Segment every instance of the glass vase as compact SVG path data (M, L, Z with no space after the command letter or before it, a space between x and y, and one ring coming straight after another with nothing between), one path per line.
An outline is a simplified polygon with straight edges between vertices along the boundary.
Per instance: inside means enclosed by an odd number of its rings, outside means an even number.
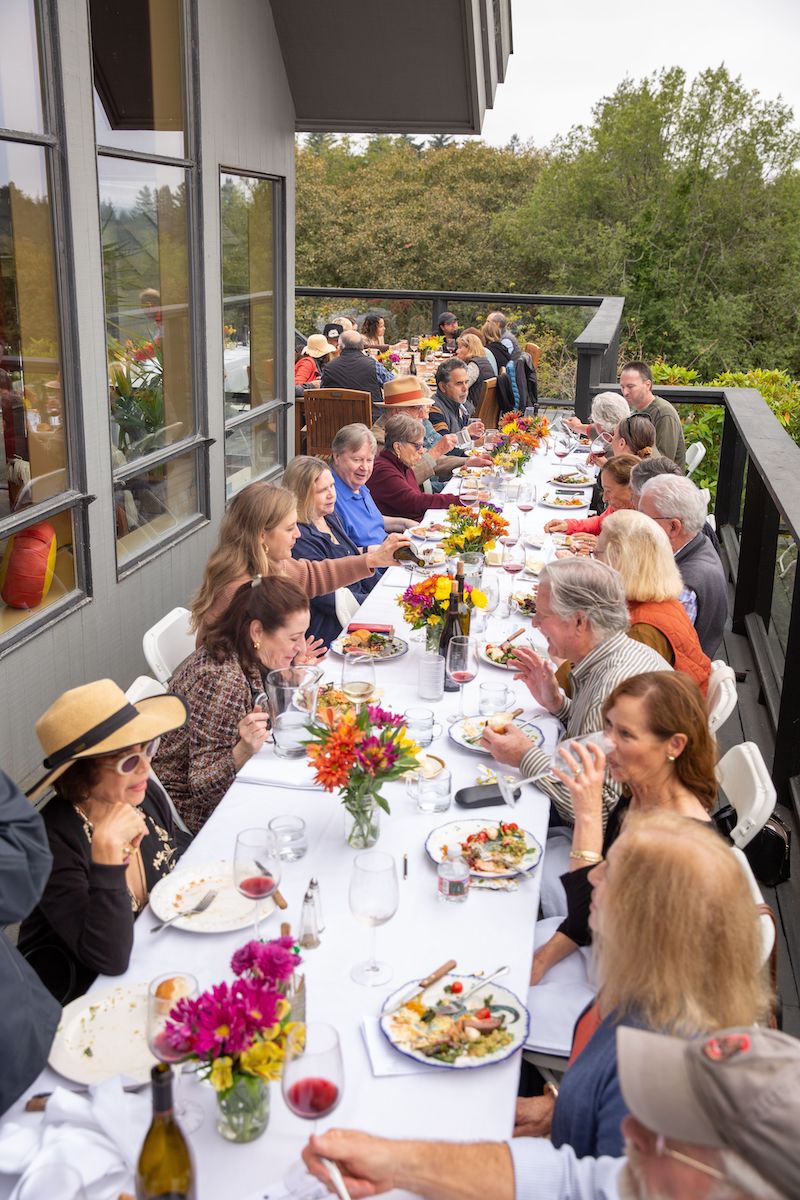
M264 1133L269 1122L270 1108L270 1098L269 1083L254 1076L242 1075L236 1077L233 1086L225 1092L217 1093L217 1104L218 1108L217 1125L218 1132L228 1141L242 1143L253 1141Z
M368 797L357 805L344 808L344 820L345 836L348 844L355 849L368 849L377 843L380 831L380 809L372 797Z
M427 625L425 629L425 635L426 651L438 654L439 650L442 628L442 622L434 625Z

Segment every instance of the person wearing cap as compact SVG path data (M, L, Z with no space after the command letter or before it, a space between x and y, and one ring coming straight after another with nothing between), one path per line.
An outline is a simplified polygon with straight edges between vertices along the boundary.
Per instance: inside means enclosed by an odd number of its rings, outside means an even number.
M334 354L338 351L339 338L346 328L340 319L336 321L326 323L323 329L323 335L328 342Z
M43 812L53 863L51 874L38 905L22 924L18 948L62 1005L84 992L98 974L117 975L127 970L133 939L133 923L157 881L172 870L179 856L179 836L168 800L149 772L161 736L185 724L188 708L178 696L155 696L132 704L114 681L105 678L67 691L49 707L36 724L36 733L45 752L45 775L27 795L34 801L52 786L56 791Z
M366 391L370 393L373 403L379 404L383 401L381 372L377 369L381 366L365 352L365 344L363 336L356 331L344 331L339 338L340 355L327 363L321 373L321 387L326 388L339 388ZM384 379L392 376L381 367Z
M457 338L462 331L458 327L457 315L447 310L440 315L438 326L434 333L438 336L440 336L444 339L443 348L451 353L455 352Z
M334 353L334 349L324 334L312 334L308 340L302 355L295 364L294 375L296 387L318 387L321 369L329 362Z

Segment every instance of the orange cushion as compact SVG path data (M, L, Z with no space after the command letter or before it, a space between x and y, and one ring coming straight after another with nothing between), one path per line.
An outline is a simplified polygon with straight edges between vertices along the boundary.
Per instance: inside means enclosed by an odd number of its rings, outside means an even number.
M32 609L38 607L47 595L51 585L54 572L57 550L57 540L55 530L48 522L41 522L12 537L7 544L0 568L0 597L10 607L18 609Z

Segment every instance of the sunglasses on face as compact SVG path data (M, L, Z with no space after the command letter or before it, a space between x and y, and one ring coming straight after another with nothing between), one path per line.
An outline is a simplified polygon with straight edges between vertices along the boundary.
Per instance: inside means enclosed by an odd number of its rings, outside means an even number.
M144 744L141 751L126 753L122 758L101 761L101 765L115 770L117 774L124 776L133 773L138 767L141 760L146 759L148 765L157 752L160 742L160 737L157 737Z

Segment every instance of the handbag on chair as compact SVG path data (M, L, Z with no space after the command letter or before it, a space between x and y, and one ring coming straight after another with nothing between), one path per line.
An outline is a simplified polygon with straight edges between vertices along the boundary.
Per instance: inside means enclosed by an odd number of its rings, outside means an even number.
M790 878L791 830L774 811L762 828L743 849L744 853L757 880L765 886L774 887ZM738 817L735 809L731 805L726 805L713 815L713 820L722 833L728 836L737 824Z

